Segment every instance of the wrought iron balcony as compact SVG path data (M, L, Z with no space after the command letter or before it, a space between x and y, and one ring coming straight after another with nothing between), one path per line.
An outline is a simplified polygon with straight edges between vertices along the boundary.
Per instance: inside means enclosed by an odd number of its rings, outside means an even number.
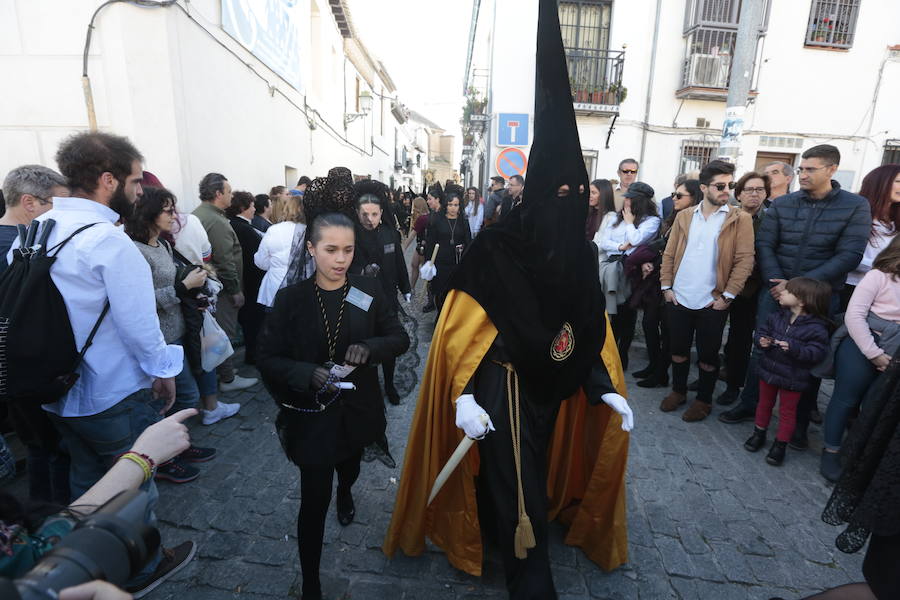
M571 91L576 112L582 114L617 114L621 103L626 98L627 90L622 84L624 61L624 51L617 51L575 48L567 48L566 51Z

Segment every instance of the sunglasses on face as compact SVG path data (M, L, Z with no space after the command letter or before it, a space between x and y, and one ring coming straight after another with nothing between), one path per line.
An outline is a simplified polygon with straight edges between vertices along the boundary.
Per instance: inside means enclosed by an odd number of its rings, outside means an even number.
M683 197L692 197L692 194L688 193L675 192L673 195L674 198L679 200Z
M735 182L730 182L726 183L722 183L710 184L710 186L716 188L719 192L723 191L727 188L728 189L734 189L735 185Z
M626 174L636 174L638 170L634 169L623 169L622 168L621 173Z

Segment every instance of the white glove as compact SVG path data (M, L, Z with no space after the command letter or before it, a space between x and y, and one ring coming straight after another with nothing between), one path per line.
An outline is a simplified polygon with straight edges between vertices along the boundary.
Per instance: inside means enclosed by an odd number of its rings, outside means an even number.
M625 398L616 393L602 394L601 399L616 412L622 416L622 423L621 427L624 431L628 432L632 430L634 426L634 418L633 413Z
M470 394L463 394L456 401L456 418L455 423L458 428L462 429L469 438L476 439L481 439L490 431L495 430L489 416L483 408L475 402L474 396Z
M420 267L420 275L423 280L427 281L431 281L435 277L437 270L433 263L430 260Z
M404 299L407 304L411 303L411 294L409 293L407 293L403 295Z

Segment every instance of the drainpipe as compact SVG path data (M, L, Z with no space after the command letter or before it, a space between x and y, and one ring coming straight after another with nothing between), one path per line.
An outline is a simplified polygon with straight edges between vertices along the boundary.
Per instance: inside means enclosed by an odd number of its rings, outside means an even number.
M642 124L642 131L639 162L643 166L644 160L647 134L649 123L652 95L654 77L655 73L656 59L660 26L660 17L662 0L657 0L654 24L654 30L647 90L644 116Z

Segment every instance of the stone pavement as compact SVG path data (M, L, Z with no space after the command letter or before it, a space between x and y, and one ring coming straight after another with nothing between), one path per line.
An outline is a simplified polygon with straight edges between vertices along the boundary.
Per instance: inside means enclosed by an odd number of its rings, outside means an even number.
M657 409L664 390L642 390L629 378L630 403L636 415L628 472L629 564L611 573L604 573L577 549L563 545L563 528L553 525L551 554L556 584L562 598L642 599L767 599L772 596L795 598L827 587L860 579L861 555L845 556L832 545L838 531L818 519L830 491L816 471L821 440L817 427L812 430L813 450L801 454L791 450L783 468L769 467L764 461L764 452L749 454L741 447L753 424L723 425L713 417L694 425ZM283 457L272 423L276 407L260 386L229 398L243 403L240 415L211 427L194 426L195 443L217 447L220 456L201 467L202 477L187 485L160 484L163 539L170 545L189 538L199 542L198 558L153 595L159 599L287 598L298 594L299 570L296 549L296 516L299 503L298 470ZM322 569L326 597L358 600L391 598L441 600L505 597L500 558L488 553L484 576L480 580L455 570L433 546L424 556L386 558L379 549L389 521L400 472L377 462L365 463L355 490L357 521L344 529L337 523L333 503L327 524ZM416 395L411 393L400 407L388 407L389 439L400 466ZM417 359L406 362L421 372L433 327L434 313L421 317L419 297L412 312L419 318ZM644 362L641 349L634 349L631 362L637 368Z

